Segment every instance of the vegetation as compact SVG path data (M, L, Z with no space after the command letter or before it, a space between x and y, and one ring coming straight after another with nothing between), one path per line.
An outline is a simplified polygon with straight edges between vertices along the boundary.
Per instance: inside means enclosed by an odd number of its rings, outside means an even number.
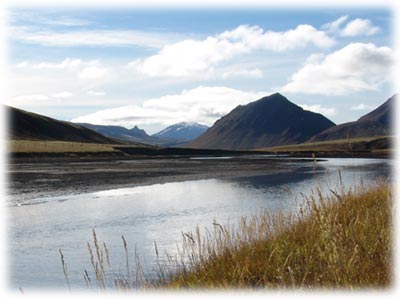
M340 189L336 191L331 190L331 197L325 197L317 190L296 215L288 216L281 214L271 215L265 212L241 220L239 227L222 226L214 221L214 231L208 231L202 235L198 229L193 233L183 233L183 243L176 256L168 256L161 260L155 243L157 259L155 270L156 278L148 279L143 272L135 250L134 267L131 271L127 243L123 236L123 240L126 256L126 275L112 275L111 270L109 255L106 245L98 242L95 231L93 245L88 243L90 258L98 287L105 289L110 288L121 289L144 288L316 288L381 288L388 287L392 281L391 265L392 233L391 213L392 201L391 187L385 181L368 186L362 185L348 190ZM85 269L85 279L88 285L92 285L88 271Z
M277 153L282 152L325 152L329 153L348 152L376 152L389 151L390 137L384 136L377 136L373 137L367 137L344 139L326 141L306 143L291 145L280 146L268 148L256 149L259 151L264 151Z
M8 143L8 152L11 153L61 153L68 152L72 153L85 152L116 152L112 145L91 143L70 142L60 141L45 141L23 140L9 140Z

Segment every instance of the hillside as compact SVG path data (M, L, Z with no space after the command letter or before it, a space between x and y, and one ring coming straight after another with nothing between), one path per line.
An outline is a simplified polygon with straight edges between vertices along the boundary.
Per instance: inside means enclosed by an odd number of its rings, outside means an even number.
M313 136L336 124L320 114L304 110L300 107L296 105L280 94L277 93L246 105L237 107L228 114L220 119L201 136L185 145L186 147L197 148L224 149L249 149L269 147L305 142Z
M383 136L392 135L391 125L392 127L392 113L394 110L394 103L396 96L395 94L380 106L371 112L363 116L356 121L342 124L332 127L318 134L310 139L309 142L324 141L341 139L362 137Z
M61 121L48 117L8 106L5 107L9 118L8 135L10 140L36 140L59 141L79 142L84 143L115 144L116 141L91 130L70 122Z

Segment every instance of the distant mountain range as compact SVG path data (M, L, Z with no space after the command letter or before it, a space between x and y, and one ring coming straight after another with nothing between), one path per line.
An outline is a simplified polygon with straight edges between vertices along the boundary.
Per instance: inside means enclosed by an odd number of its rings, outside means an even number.
M363 116L356 121L341 124L330 128L318 134L310 139L310 142L352 138L362 137L385 136L393 134L390 126L393 124L393 116L395 99L398 95L394 95L380 106L371 112Z
M322 115L314 112L307 111L296 105L280 94L277 93L272 95L250 103L244 106L240 105L219 120L201 136L185 145L190 148L229 149L238 149L242 150L300 143L305 142L315 135L335 125L334 123Z
M178 123L170 126L159 132L153 135L155 137L167 139L174 139L182 141L189 141L194 139L198 137L202 134L209 128L208 126L193 122L181 122L183 123Z
M144 144L166 147L180 147L209 149L245 150L311 142L361 137L385 136L392 135L391 126L393 119L394 105L396 94L376 109L355 121L337 125L322 115L317 113L307 111L296 105L280 94L277 93L246 105L237 107L216 122L211 128L197 123L180 123L172 125L151 136L136 126L130 129L119 126L96 125L84 123L77 124L58 120L52 118L15 108L6 106L9 117L8 135L10 139L31 140L69 141L90 143L143 145Z
M76 123L82 126L88 128L108 137L124 141L137 142L151 145L168 146L178 146L201 135L208 128L207 126L192 122L193 123L180 123L172 125L157 133L150 136L144 130L139 128L136 126L130 129L121 126L105 125L97 125L86 123Z
M162 145L172 143L172 141L168 141L157 139L159 138L154 138L148 135L145 131L141 129L136 126L131 129L126 128L121 126L107 125L97 125L86 123L76 123L81 126L95 131L107 137L115 139L121 141L134 142L152 145Z
M48 117L8 106L6 106L6 112L8 113L9 119L8 133L9 139L20 140L38 140L63 141L93 143L110 144L119 143L113 139L104 136L96 132L73 123L69 122L61 121Z

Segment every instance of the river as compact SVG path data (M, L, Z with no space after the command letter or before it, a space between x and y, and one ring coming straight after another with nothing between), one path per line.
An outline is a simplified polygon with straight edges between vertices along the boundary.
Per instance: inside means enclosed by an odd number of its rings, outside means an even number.
M308 195L319 186L324 193L329 193L328 188L335 188L340 176L344 185L348 187L361 181L368 183L381 176L390 178L393 161L385 159L357 159L329 158L317 163L317 169L313 171L313 162L303 163L293 172L219 179L210 174L208 179L195 180L113 189L81 194L67 193L54 197L43 197L27 201L28 205L9 205L6 209L8 220L8 275L10 288L49 290L67 288L60 260L59 249L62 249L68 269L68 275L72 289L76 290L85 289L85 282L83 278L84 269L91 270L91 265L86 243L92 240L92 229L96 229L98 240L106 242L109 249L111 262L115 275L125 268L125 256L121 235L125 236L129 251L133 254L135 245L146 271L150 273L155 260L154 241L156 241L160 252L174 254L182 238L182 232L192 232L197 225L201 228L212 228L214 219L223 224L235 224L241 217L264 210L271 212L282 211L289 212L296 211L304 198L301 194ZM227 157L217 159L231 159Z

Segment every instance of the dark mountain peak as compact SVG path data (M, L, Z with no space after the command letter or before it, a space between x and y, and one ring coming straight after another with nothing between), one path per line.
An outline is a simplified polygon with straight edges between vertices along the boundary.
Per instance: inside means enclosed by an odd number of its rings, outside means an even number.
M318 133L336 124L319 114L304 110L279 93L275 93L243 106L238 106L228 114L219 120L206 132L197 139L187 145L189 147L231 149L247 149L258 148L303 142Z
M144 131L146 130L141 129L137 126L135 125L134 127L129 130L130 134L133 136L142 138L147 137L148 137L148 134Z
M267 96L264 97L256 101L252 102L245 106L251 106L249 107L255 106L261 109L267 109L270 111L278 111L282 110L291 109L301 110L303 109L287 99L286 97L279 93L274 93L274 94Z
M268 96L264 97L265 98L269 98L270 100L281 101L290 101L287 98L278 92L277 92L275 93L274 93Z

